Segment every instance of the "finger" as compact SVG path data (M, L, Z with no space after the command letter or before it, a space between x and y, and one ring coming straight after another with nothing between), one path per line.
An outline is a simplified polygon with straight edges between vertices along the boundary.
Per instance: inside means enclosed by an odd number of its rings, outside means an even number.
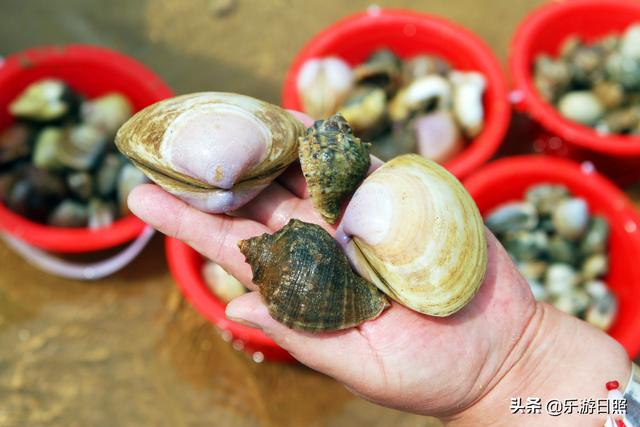
M279 184L274 183L262 192L251 202L241 209L241 214L247 218L265 225L270 229L275 231L280 229L284 226L293 218L306 222L318 224L331 231L331 227L323 221L320 215L316 212L308 199L300 199Z
M296 196L302 199L308 199L309 197L306 181L302 173L299 162L295 162L278 178L277 182L278 182Z
M133 213L145 222L165 234L183 241L224 268L228 272L250 288L255 289L251 281L252 275L249 265L245 263L244 257L237 246L237 242L266 232L272 232L268 228L261 224L245 218L236 218L225 215L216 215L204 213L195 209L156 186L148 184L136 187L130 194L128 200L129 207Z
M356 328L330 333L308 333L291 329L273 319L270 315L258 292L251 292L233 300L226 306L226 314L229 319L254 327L260 328L280 346L291 353L293 357L308 366L346 383L358 383L360 378L365 377L369 353L367 342Z

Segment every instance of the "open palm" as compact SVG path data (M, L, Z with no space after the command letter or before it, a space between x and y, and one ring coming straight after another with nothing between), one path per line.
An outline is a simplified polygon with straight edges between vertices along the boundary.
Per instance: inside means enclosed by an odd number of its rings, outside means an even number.
M502 248L488 231L489 267L484 281L477 296L461 311L449 317L439 318L422 315L395 303L378 318L351 329L334 333L312 334L291 330L271 318L257 291L251 292L232 301L227 308L227 315L233 319L261 328L299 361L342 382L353 391L370 400L389 406L420 413L439 416L451 415L471 406L497 385L519 357L519 344L537 307L526 284ZM336 229L325 223L313 208L298 166L294 165L256 198L231 216L206 214L191 207L153 185L144 185L134 190L128 199L131 210L144 221L166 234L184 241L201 253L220 265L253 290L257 288L251 281L251 270L237 246L239 240L279 230L292 218L321 225L333 235ZM308 124L310 119L301 117Z

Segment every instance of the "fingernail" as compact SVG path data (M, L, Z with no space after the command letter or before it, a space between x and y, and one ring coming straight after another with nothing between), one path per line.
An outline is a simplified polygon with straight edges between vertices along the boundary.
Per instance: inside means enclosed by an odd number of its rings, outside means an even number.
M227 305L225 312L227 318L235 322L249 327L259 329L263 329L258 323L254 322L252 318L252 314L251 310L246 309L245 305L241 304L235 304L232 302Z
M257 329L262 329L261 326L250 321L239 317L233 317L227 314L227 318L232 321L243 325L249 327Z

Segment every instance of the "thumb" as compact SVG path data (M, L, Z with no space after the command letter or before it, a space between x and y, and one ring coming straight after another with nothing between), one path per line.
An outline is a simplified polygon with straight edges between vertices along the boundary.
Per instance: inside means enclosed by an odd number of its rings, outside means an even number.
M260 328L279 345L302 363L316 370L326 374L348 385L359 385L363 378L371 377L376 366L371 367L371 351L366 338L357 327L346 330L328 333L313 333L303 332L291 329L275 320L270 315L258 291L253 291L235 299L227 305L226 314L229 319L253 327Z

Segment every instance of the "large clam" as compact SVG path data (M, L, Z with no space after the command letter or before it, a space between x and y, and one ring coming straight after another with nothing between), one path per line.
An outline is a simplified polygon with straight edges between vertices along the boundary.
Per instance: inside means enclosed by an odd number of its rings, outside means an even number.
M216 213L228 212L237 208L254 197L298 158L298 138L305 134L305 127L288 112L278 107L250 97L228 93L206 92L171 98L149 106L132 117L119 130L116 137L116 144L122 153L131 159L149 178L169 192L201 210Z
M473 298L483 281L487 264L487 244L482 218L473 200L458 180L436 163L413 153L393 159L372 173L357 190L347 208L336 236L359 274L396 301L418 312L435 316L447 316L461 309Z

